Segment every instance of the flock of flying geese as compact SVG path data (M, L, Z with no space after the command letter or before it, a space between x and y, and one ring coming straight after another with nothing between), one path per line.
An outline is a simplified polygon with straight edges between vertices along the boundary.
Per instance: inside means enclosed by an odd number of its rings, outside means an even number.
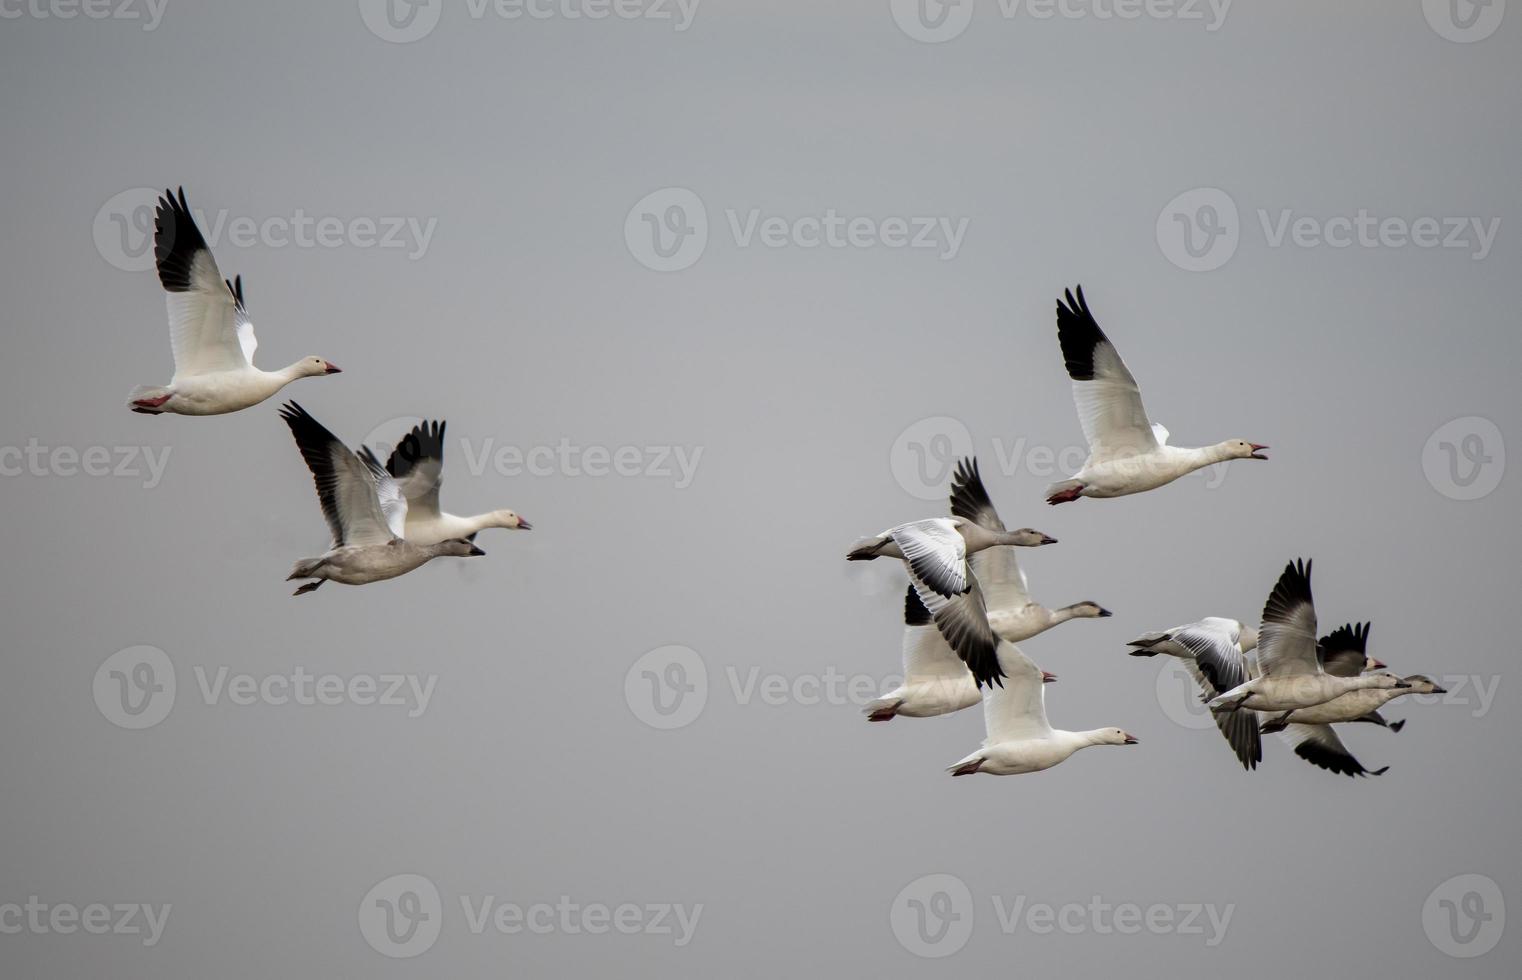
M475 557L486 553L474 544L477 533L488 528L529 529L531 524L509 509L467 517L452 515L440 509L445 423L421 422L396 445L384 466L368 446L354 453L295 401L280 410L315 481L320 505L332 535L332 546L322 555L297 561L288 580L309 579L294 594L310 593L327 581L356 585L396 578L440 556ZM333 363L313 355L275 372L260 370L253 363L257 340L245 304L241 278L224 279L190 211L182 187L177 196L166 190L158 203L155 219L155 262L166 297L175 372L167 387L139 386L129 394L129 408L141 414L222 415L261 404L296 379L340 373Z
M1044 684L1056 678L1038 668L1016 645L1071 619L1106 617L1111 613L1091 600L1051 610L1032 599L1013 549L1054 544L1055 539L1027 527L1009 532L990 500L975 459L959 464L950 487L950 516L906 523L856 543L847 560L902 559L907 569L903 683L866 707L870 721L948 714L983 701L987 736L982 747L948 769L953 775L1029 773L1051 768L1086 746L1135 744L1137 739L1118 727L1072 732L1051 728L1044 708ZM1132 640L1132 656L1177 656L1192 676L1239 761L1250 770L1262 760L1260 734L1279 731L1302 759L1350 777L1370 774L1342 744L1333 725L1365 721L1398 731L1377 709L1402 694L1445 693L1425 676L1396 677L1366 653L1368 626L1343 626L1318 642L1308 560L1287 567L1268 598L1258 631L1234 620L1213 617ZM298 404L290 401L280 411L313 478L333 543L323 555L296 561L288 580L307 580L294 594L313 592L328 580L356 586L406 575L436 557L483 556L474 539L485 528L529 529L531 524L509 509L462 518L440 509L445 423L421 422L396 445L383 465L369 446L354 452ZM296 379L340 373L331 362L313 355L272 373L253 366L257 345L240 278L224 279L180 191L159 198L155 222L155 261L166 297L175 372L167 387L140 386L129 394L129 408L142 414L221 415L260 405ZM1135 380L1091 313L1080 288L1057 305L1058 336L1090 454L1078 473L1047 488L1048 504L1150 491L1208 465L1235 459L1263 459L1263 445L1237 439L1198 449L1167 446L1168 430L1149 421Z
M866 706L869 721L944 715L983 702L986 734L982 747L948 768L952 775L1012 775L1048 770L1087 746L1135 744L1139 740L1118 727L1071 732L1050 727L1044 704L1044 685L1057 678L1038 667L1015 645L1069 620L1111 615L1091 600L1052 610L1033 600L1013 549L1053 544L1055 539L1030 528L1008 531L986 491L975 459L960 461L950 487L950 517L911 521L855 543L846 560L902 559L910 581L905 598L902 684ZM1262 758L1260 735L1278 732L1301 758L1321 768L1350 776L1373 775L1346 748L1332 726L1363 721L1398 732L1405 722L1386 722L1378 708L1403 695L1446 693L1426 676L1397 677L1366 652L1369 624L1343 626L1318 641L1309 561L1295 560L1285 568L1265 603L1259 629L1219 617L1144 635L1129 643L1133 657L1178 657L1199 688L1216 724L1245 769L1255 769ZM1094 318L1080 288L1057 303L1058 336L1089 453L1078 473L1047 488L1048 504L1134 494L1158 488L1205 466L1234 459L1262 459L1267 446L1236 439L1201 448L1169 447L1167 429L1149 422L1136 381Z

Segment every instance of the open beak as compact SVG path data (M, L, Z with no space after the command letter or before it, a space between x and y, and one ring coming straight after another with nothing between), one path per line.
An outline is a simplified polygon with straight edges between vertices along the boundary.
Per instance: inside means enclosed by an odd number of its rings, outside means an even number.
M1057 675L1051 673L1043 670L1042 673L1042 679L1043 683L1051 683L1057 681Z
M518 519L517 529L527 530L531 530L532 526L530 522L520 516Z
M1048 535L1043 534L1040 544L1045 545L1056 544L1059 540Z
M1261 451L1271 448L1269 446L1260 444L1250 444L1252 452L1249 458L1267 461L1268 457L1261 455Z
M1139 740L1134 736L1126 732L1124 740L1124 744L1131 745L1138 744Z
M325 374L330 375L340 373L342 373L340 368L330 362L325 362Z

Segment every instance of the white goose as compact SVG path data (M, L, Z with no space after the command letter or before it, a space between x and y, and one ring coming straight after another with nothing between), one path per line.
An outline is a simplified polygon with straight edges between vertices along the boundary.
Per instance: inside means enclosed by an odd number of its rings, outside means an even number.
M1402 678L1410 687L1402 689L1375 688L1353 691L1313 707L1297 710L1263 724L1262 733L1278 732L1299 758L1324 769L1352 777L1383 774L1389 766L1369 772L1346 748L1332 726L1336 724L1369 721L1399 732L1404 722L1388 723L1378 713L1379 708L1396 698L1409 694L1447 693L1444 689L1423 674ZM1322 665L1327 672L1339 676L1350 677L1384 668L1384 664L1365 654L1370 624L1350 625L1339 628L1322 640Z
M996 775L1023 774L1045 770L1061 763L1078 750L1095 745L1135 745L1138 740L1118 727L1079 732L1056 730L1049 725L1044 706L1044 674L1013 644L999 643L997 656L1006 681L1002 687L990 690L984 698L986 737L982 747L948 768L953 777L981 773Z
M1075 298L1071 291L1066 292L1066 305L1057 301L1058 336L1090 454L1083 466L1073 477L1047 487L1047 503L1054 504L1073 501L1080 497L1116 497L1155 489L1208 465L1232 459L1268 459L1260 454L1267 446L1236 439L1201 448L1167 447L1168 432L1163 426L1149 422L1136 381L1088 309L1081 285Z
M182 187L177 198L167 190L158 203L155 226L155 256L159 278L166 294L175 372L167 387L138 386L129 394L129 408L143 414L216 415L239 411L265 401L296 379L340 373L338 368L321 357L307 357L279 371L266 372L252 366L257 342L244 302L241 279L224 280L205 241L189 212Z
M1110 617L1111 612L1093 601L1083 601L1054 610L1048 609L1031 598L1026 577L1012 547L996 546L977 552L971 559L972 568L982 588L989 622L994 632L1005 641L1019 643L1072 619ZM959 460L951 486L951 509L953 516L969 520L990 531L1003 534L1005 528L982 482L977 459ZM1054 539L1046 538L1043 543L1054 543Z
M941 634L914 586L909 585L905 599L903 650L903 680L897 687L867 705L864 711L871 722L887 721L899 716L918 718L943 715L976 705L981 699L981 691L972 674ZM1043 681L1053 682L1056 676L1042 671Z
M961 517L928 519L901 525L856 543L846 557L851 561L886 557L903 559L911 580L942 634L970 669L978 685L995 683L1002 676L994 651L997 641L989 626L984 599L977 579L968 562L968 555L999 545L1034 546L1053 543L1055 539L1028 527L1014 532L996 532Z
M333 546L320 557L298 560L287 580L316 579L299 587L293 595L301 595L316 590L326 581L360 585L397 577L441 556L469 557L485 553L465 539L451 539L423 546L403 539L407 504L399 488L367 446L356 455L294 401L280 410L314 479L322 509L333 537Z
M1286 567L1266 603L1260 625L1257 661L1261 674L1209 700L1209 706L1216 711L1249 710L1286 713L1317 705L1349 692L1367 688L1408 689L1411 685L1385 672L1340 677L1322 670L1316 638L1316 618L1310 583L1311 562L1297 560Z
M531 529L531 524L511 510L498 510L469 517L457 516L440 510L439 493L442 481L445 421L420 423L396 445L386 463L386 471L397 481L408 504L406 519L406 539L415 543L426 545L453 538L473 540L476 534L487 528Z
M1258 641L1257 631L1234 619L1207 617L1201 621L1163 631L1146 633L1129 643L1131 656L1148 657L1163 654L1180 659L1207 701L1249 680L1251 670L1246 654L1256 648ZM1257 713L1245 710L1213 713L1214 721L1245 769L1252 770L1263 760Z

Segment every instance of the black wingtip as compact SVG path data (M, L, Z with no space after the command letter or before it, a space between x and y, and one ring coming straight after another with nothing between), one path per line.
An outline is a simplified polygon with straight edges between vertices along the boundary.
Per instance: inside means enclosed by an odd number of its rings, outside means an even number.
M1365 654L1371 623L1366 622L1361 624L1346 624L1334 630L1319 641L1321 645L1331 651L1350 650Z
M163 288L171 292L183 292L192 289L191 277L195 253L208 248L188 208L183 188L179 187L178 196L167 189L163 198L159 200L155 215L154 251L156 268Z
M422 459L443 459L444 438L447 421L443 420L434 421L422 420L411 431L399 441L386 461L386 470L394 477L400 478L410 472Z
M1288 563L1275 585L1264 607L1262 622L1283 622L1290 614L1292 609L1301 603L1312 604L1311 578L1312 560L1298 558Z
M1108 340L1090 311L1080 284L1075 295L1073 290L1064 290L1065 303L1059 298L1057 305L1057 319L1059 340L1069 377L1077 381L1092 380L1095 376L1094 353L1097 347Z
M987 526L990 521L1000 525L995 529L1002 530L1002 525L981 477L978 459L974 456L960 459L954 471L950 492L950 511L953 516Z

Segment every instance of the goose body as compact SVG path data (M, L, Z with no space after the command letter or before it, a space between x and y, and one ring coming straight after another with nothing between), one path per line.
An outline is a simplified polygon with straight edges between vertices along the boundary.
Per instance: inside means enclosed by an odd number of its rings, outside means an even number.
M470 542L458 538L422 545L403 538L407 503L400 489L368 447L354 453L299 405L292 401L280 410L313 477L323 512L332 534L333 546L321 556L299 560L286 580L313 579L296 590L296 596L316 590L326 580L348 585L361 585L398 577L440 556L470 557L485 554Z
M1051 610L1031 597L1026 575L1020 567L1014 546L994 546L976 553L971 560L971 567L982 587L988 621L995 635L1009 643L1019 643L1072 619L1108 617L1112 614L1096 602L1086 601ZM952 515L968 520L993 533L1004 533L1006 529L982 481L977 459L960 460L954 473L950 494ZM1042 535L1041 543L1054 543L1054 539Z
M999 643L997 654L1004 679L1003 686L989 689L984 698L986 737L982 747L947 768L953 776L983 773L994 775L1016 775L1043 771L1064 762L1080 749L1095 745L1136 744L1137 739L1117 727L1078 732L1053 729L1048 722L1044 706L1044 673L1013 644Z
M1291 711L1284 719L1284 724L1337 724L1369 720L1384 727L1390 727L1378 713L1380 708L1398 698L1413 694L1441 694L1447 691L1423 675L1411 675L1400 679L1409 686L1403 689L1383 688L1366 688L1346 693L1321 704ZM1265 730L1277 730L1277 726Z
M886 721L898 716L919 718L937 716L958 711L976 704L981 700L981 692L971 673L940 633L914 587L909 585L905 600L905 628L903 640L903 680L899 685L868 704L864 710L871 722Z
M186 204L183 188L177 198L167 190L159 202L155 222L155 257L158 274L165 291L176 372L167 387L139 386L129 396L129 408L141 414L219 415L239 411L265 401L296 379L340 373L338 367L319 357L308 357L278 371L262 371L252 364L258 344L244 301L241 279L224 280L207 245Z
M1080 285L1075 296L1070 290L1057 306L1059 340L1089 452L1083 467L1067 480L1052 484L1047 491L1048 504L1058 504L1084 497L1104 498L1122 496L1159 488L1203 467L1232 459L1267 459L1259 453L1268 446L1236 439L1201 448L1169 447L1167 429L1149 420L1136 381L1113 345L1090 312Z
M421 545L399 538L384 544L362 545L346 545L331 549L318 558L298 560L288 580L317 579L349 585L362 585L394 578L415 570L434 558L444 556L471 557L485 552L460 547L455 542L440 542L429 545ZM305 585L303 589L313 591L317 585Z
M1384 727L1389 727L1377 710L1397 698L1410 694L1430 694L1447 692L1424 675L1412 675L1401 679L1409 686L1404 688L1366 688L1349 692L1317 705L1291 711L1280 720L1264 725L1263 732L1278 731L1292 724L1307 725L1327 725L1369 720ZM1337 676L1352 677L1381 671L1386 665L1367 654L1367 641L1371 623L1343 625L1322 639L1318 645L1323 671Z
M441 510L439 498L442 481L445 421L429 422L420 423L396 445L386 463L386 470L397 482L407 502L405 531L407 540L424 545L454 539L473 539L476 534L488 528L531 529L530 523L511 510L498 510L472 516L458 516Z
M1210 700L1209 705L1215 711L1253 710L1263 712L1288 712L1317 705L1352 691L1375 687L1406 689L1411 685L1392 675L1377 673L1341 676L1322 670L1316 637L1316 618L1310 586L1310 563L1297 561L1287 565L1266 603L1260 628L1257 661L1260 674Z
M935 624L929 611L920 599L916 587L910 584L905 599L905 629L903 641L903 680L898 686L872 702L864 709L869 721L886 721L899 716L920 718L937 716L954 712L976 705L982 700L981 690L972 673L955 652ZM1053 682L1056 676L1042 671L1043 682Z

